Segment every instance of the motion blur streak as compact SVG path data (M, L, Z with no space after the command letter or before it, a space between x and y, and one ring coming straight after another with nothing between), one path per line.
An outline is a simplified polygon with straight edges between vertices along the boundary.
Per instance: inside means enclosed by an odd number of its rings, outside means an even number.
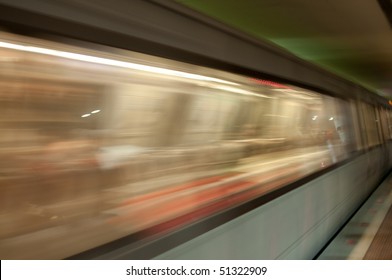
M219 79L215 79L210 77L194 74L154 67L121 61L108 59L86 55L72 53L37 47L21 45L10 43L4 42L0 42L0 47L13 49L23 51L34 53L54 56L81 61L101 64L105 65L125 68L143 71L180 77L204 81L210 81L228 84L235 84L230 82Z
M353 108L351 103L292 86L247 77L124 51L114 53L78 48L78 54L68 51L72 46L9 34L1 32L0 55L0 103L2 108L0 118L0 253L2 259L63 258L142 230L154 228L153 235L175 230L209 215L252 199L346 158L352 152L362 147L355 136L359 133L348 112ZM369 125L370 145L376 145L380 140ZM373 122L372 107L363 105L366 110L365 121ZM24 42L19 44L5 43L5 41Z

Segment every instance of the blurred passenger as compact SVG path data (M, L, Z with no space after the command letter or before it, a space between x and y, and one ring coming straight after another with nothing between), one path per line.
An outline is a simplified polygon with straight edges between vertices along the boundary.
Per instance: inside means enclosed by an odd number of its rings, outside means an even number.
M333 163L336 163L337 161L337 155L335 150L334 139L334 133L332 129L328 129L330 130L325 131L325 141L331 157Z
M77 170L89 168L94 168L97 166L96 153L97 148L94 142L90 140L84 139L77 140L75 139L69 139L67 140L63 140L55 141L50 143L45 147L43 151L44 157L44 165L46 165L47 172L59 172L69 170Z
M242 139L252 139L256 138L257 134L257 130L255 125L253 124L245 124L242 131Z

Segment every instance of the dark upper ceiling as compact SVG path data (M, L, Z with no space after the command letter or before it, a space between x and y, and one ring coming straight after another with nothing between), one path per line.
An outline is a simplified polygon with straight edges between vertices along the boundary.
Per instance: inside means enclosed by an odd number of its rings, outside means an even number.
M380 2L392 6L392 0L252 0L175 0L178 2L228 25L258 38L266 39L288 50L298 56L321 66L337 74L362 85L384 96L392 98L392 30L387 17L381 8Z

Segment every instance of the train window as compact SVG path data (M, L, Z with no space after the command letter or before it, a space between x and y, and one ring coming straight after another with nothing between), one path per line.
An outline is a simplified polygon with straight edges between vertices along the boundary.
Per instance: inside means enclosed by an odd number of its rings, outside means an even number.
M388 131L387 129L388 133L388 139L392 139L392 112L391 110L387 110L386 115L387 113L387 119Z
M363 102L357 101L357 109L359 124L361 135L362 136L361 138L363 141L363 148L368 148L369 146L369 141L367 133L367 124L365 120L365 113L364 108L365 106Z
M379 133L378 128L378 123L377 117L375 113L374 107L368 104L364 103L363 102L361 107L363 116L364 130L364 134L366 135L368 142L368 147L371 147L376 145L380 143Z
M357 118L354 111L351 110L356 107L353 107L353 103L351 103L343 100L339 101L339 103L337 99L338 105L338 116L335 122L336 129L339 136L340 142L343 148L344 152L349 154L359 149L361 141L357 138L359 131L358 123L357 122Z
M347 102L295 86L266 81L124 51L113 52L96 51L9 34L1 33L0 60L0 103L2 110L0 118L0 155L2 159L0 179L0 239L17 240L13 242L0 242L0 258L63 258L136 232L157 232L177 229L206 216L255 198L347 158L348 153L355 149L355 139L358 133L358 123L353 130ZM374 109L364 105L367 133L371 144L380 143L375 129ZM50 240L46 238L48 231L53 236Z
M379 116L377 111L375 107L370 105L368 105L368 114L370 123L369 127L370 129L371 130L367 132L370 133L373 145L377 145L381 143L380 124Z
M385 108L381 107L380 107L378 111L379 115L379 121L380 119L379 125L380 123L381 140L382 138L385 142L385 140L389 139L388 125L387 122L387 112Z
M390 110L389 109L385 109L385 120L384 118L385 124L385 129L386 139L391 139L390 124L389 116L390 112Z
M391 139L390 124L389 116L390 112L388 109L384 109L384 116L385 116L383 120L384 120L385 130L384 129L385 136L386 138L384 139Z
M358 110L357 102L351 100L350 104L351 120L353 132L354 139L354 149L357 150L361 150L365 148L365 146L363 136L361 133L360 120L360 118Z

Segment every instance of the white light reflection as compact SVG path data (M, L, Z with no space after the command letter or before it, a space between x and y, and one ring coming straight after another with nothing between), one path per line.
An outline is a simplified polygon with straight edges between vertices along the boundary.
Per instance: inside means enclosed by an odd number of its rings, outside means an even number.
M332 117L329 118L330 122L331 121L335 119Z
M319 117L316 115L314 116L313 116L312 120L315 120Z
M80 117L84 118L90 116L92 114L85 114Z
M224 86L220 85L221 86L211 86L209 87L221 90L228 91L245 95L248 95L258 97L267 98L271 98L271 97L261 94L256 93L249 91L238 88L236 88L228 86Z
M95 110L90 113L93 114L100 112L102 110Z
M144 71L152 73L161 74L178 77L191 79L196 80L214 82L232 85L237 85L239 84L228 81L211 77L195 74L173 70L157 67L127 62L123 61L115 60L92 56L73 53L38 47L17 44L5 42L0 42L0 47L35 53L48 55L65 58L81 61L94 63L125 68L136 70Z

